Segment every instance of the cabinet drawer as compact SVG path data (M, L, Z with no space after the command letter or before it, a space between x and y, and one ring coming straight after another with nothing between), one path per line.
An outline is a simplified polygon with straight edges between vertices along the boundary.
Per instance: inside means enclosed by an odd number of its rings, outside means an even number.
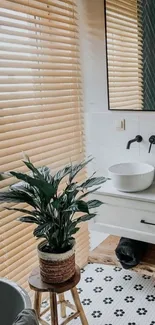
M141 210L135 210L130 208L120 207L112 205L104 204L98 210L98 214L96 218L95 222L106 225L135 231L139 231L143 233L146 233L155 235L155 217L155 213ZM154 225L146 224L148 223L154 224Z

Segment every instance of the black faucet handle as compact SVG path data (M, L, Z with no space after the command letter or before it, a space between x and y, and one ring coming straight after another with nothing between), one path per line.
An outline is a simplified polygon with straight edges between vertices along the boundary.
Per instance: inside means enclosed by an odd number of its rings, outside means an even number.
M138 143L142 142L143 139L141 135L137 135L135 138Z
M140 143L140 141L141 143L143 139L141 135L137 135L134 139L129 140L127 144L126 149L130 149L130 147L131 143L136 142Z
M155 144L155 135L151 135L153 136L150 136L149 141L150 144L148 153L152 152L151 151L152 145Z

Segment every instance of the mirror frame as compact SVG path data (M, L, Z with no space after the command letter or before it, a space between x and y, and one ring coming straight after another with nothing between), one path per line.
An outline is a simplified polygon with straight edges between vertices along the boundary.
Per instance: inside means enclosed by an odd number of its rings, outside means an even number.
M105 44L106 60L106 70L107 78L106 76L107 82L107 89L108 105L108 111L119 112L121 111L126 112L138 112L136 113L145 112L153 112L151 113L155 112L155 110L150 110L142 109L144 110L130 109L114 109L110 108L110 102L109 85L109 77L108 60L108 53L107 36L107 25L106 8L106 0L103 0L103 4L104 8L103 7L104 13L104 19L105 35Z

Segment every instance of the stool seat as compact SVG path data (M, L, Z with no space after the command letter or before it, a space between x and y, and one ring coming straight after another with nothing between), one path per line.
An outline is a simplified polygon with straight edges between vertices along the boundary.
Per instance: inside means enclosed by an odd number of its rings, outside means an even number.
M48 325L48 323L43 320L42 317L46 312L50 310L51 316L51 325L58 325L58 314L57 307L60 303L61 317L66 319L60 325L65 325L75 318L80 316L81 324L84 325L89 325L87 320L82 306L79 297L76 287L80 280L81 275L80 268L76 265L74 276L66 282L58 284L49 284L42 281L39 267L33 270L29 277L29 284L31 289L35 291L34 304L34 308L36 312L39 322L43 325ZM49 296L50 306L41 312L42 293L48 292ZM65 300L64 292L70 290L72 295L75 306L67 300ZM75 312L72 314L66 318L66 307L70 308ZM57 301L57 294L59 298L59 301Z
M51 292L59 294L63 293L69 290L70 290L77 285L80 280L80 268L77 266L76 265L75 273L73 277L67 281L63 283L57 284L49 284L42 281L40 273L40 269L39 267L33 270L30 276L29 277L29 285L32 290L42 292Z

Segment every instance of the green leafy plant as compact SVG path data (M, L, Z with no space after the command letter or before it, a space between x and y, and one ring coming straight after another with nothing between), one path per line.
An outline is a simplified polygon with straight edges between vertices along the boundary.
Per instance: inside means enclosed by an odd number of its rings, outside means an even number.
M30 210L17 208L6 208L9 210L19 211L25 214L18 219L20 222L33 223L37 225L33 233L38 238L46 238L47 243L43 249L48 252L59 253L67 251L72 247L74 239L73 235L79 230L79 223L87 221L96 216L96 212L91 213L90 210L98 207L103 203L98 200L90 200L86 202L85 199L89 194L95 192L99 187L93 187L104 183L107 179L103 177L94 177L94 175L81 183L76 182L75 178L77 175L92 159L73 165L71 164L66 166L53 175L48 167L35 168L28 157L25 161L23 161L30 171L29 174L12 171L8 173L21 181L11 186L7 192L0 192L0 202L10 202L19 203L23 202L28 204L31 208ZM66 186L60 193L59 186L65 176L67 180ZM81 212L82 216L76 216L76 212ZM94 189L89 190L92 186Z

